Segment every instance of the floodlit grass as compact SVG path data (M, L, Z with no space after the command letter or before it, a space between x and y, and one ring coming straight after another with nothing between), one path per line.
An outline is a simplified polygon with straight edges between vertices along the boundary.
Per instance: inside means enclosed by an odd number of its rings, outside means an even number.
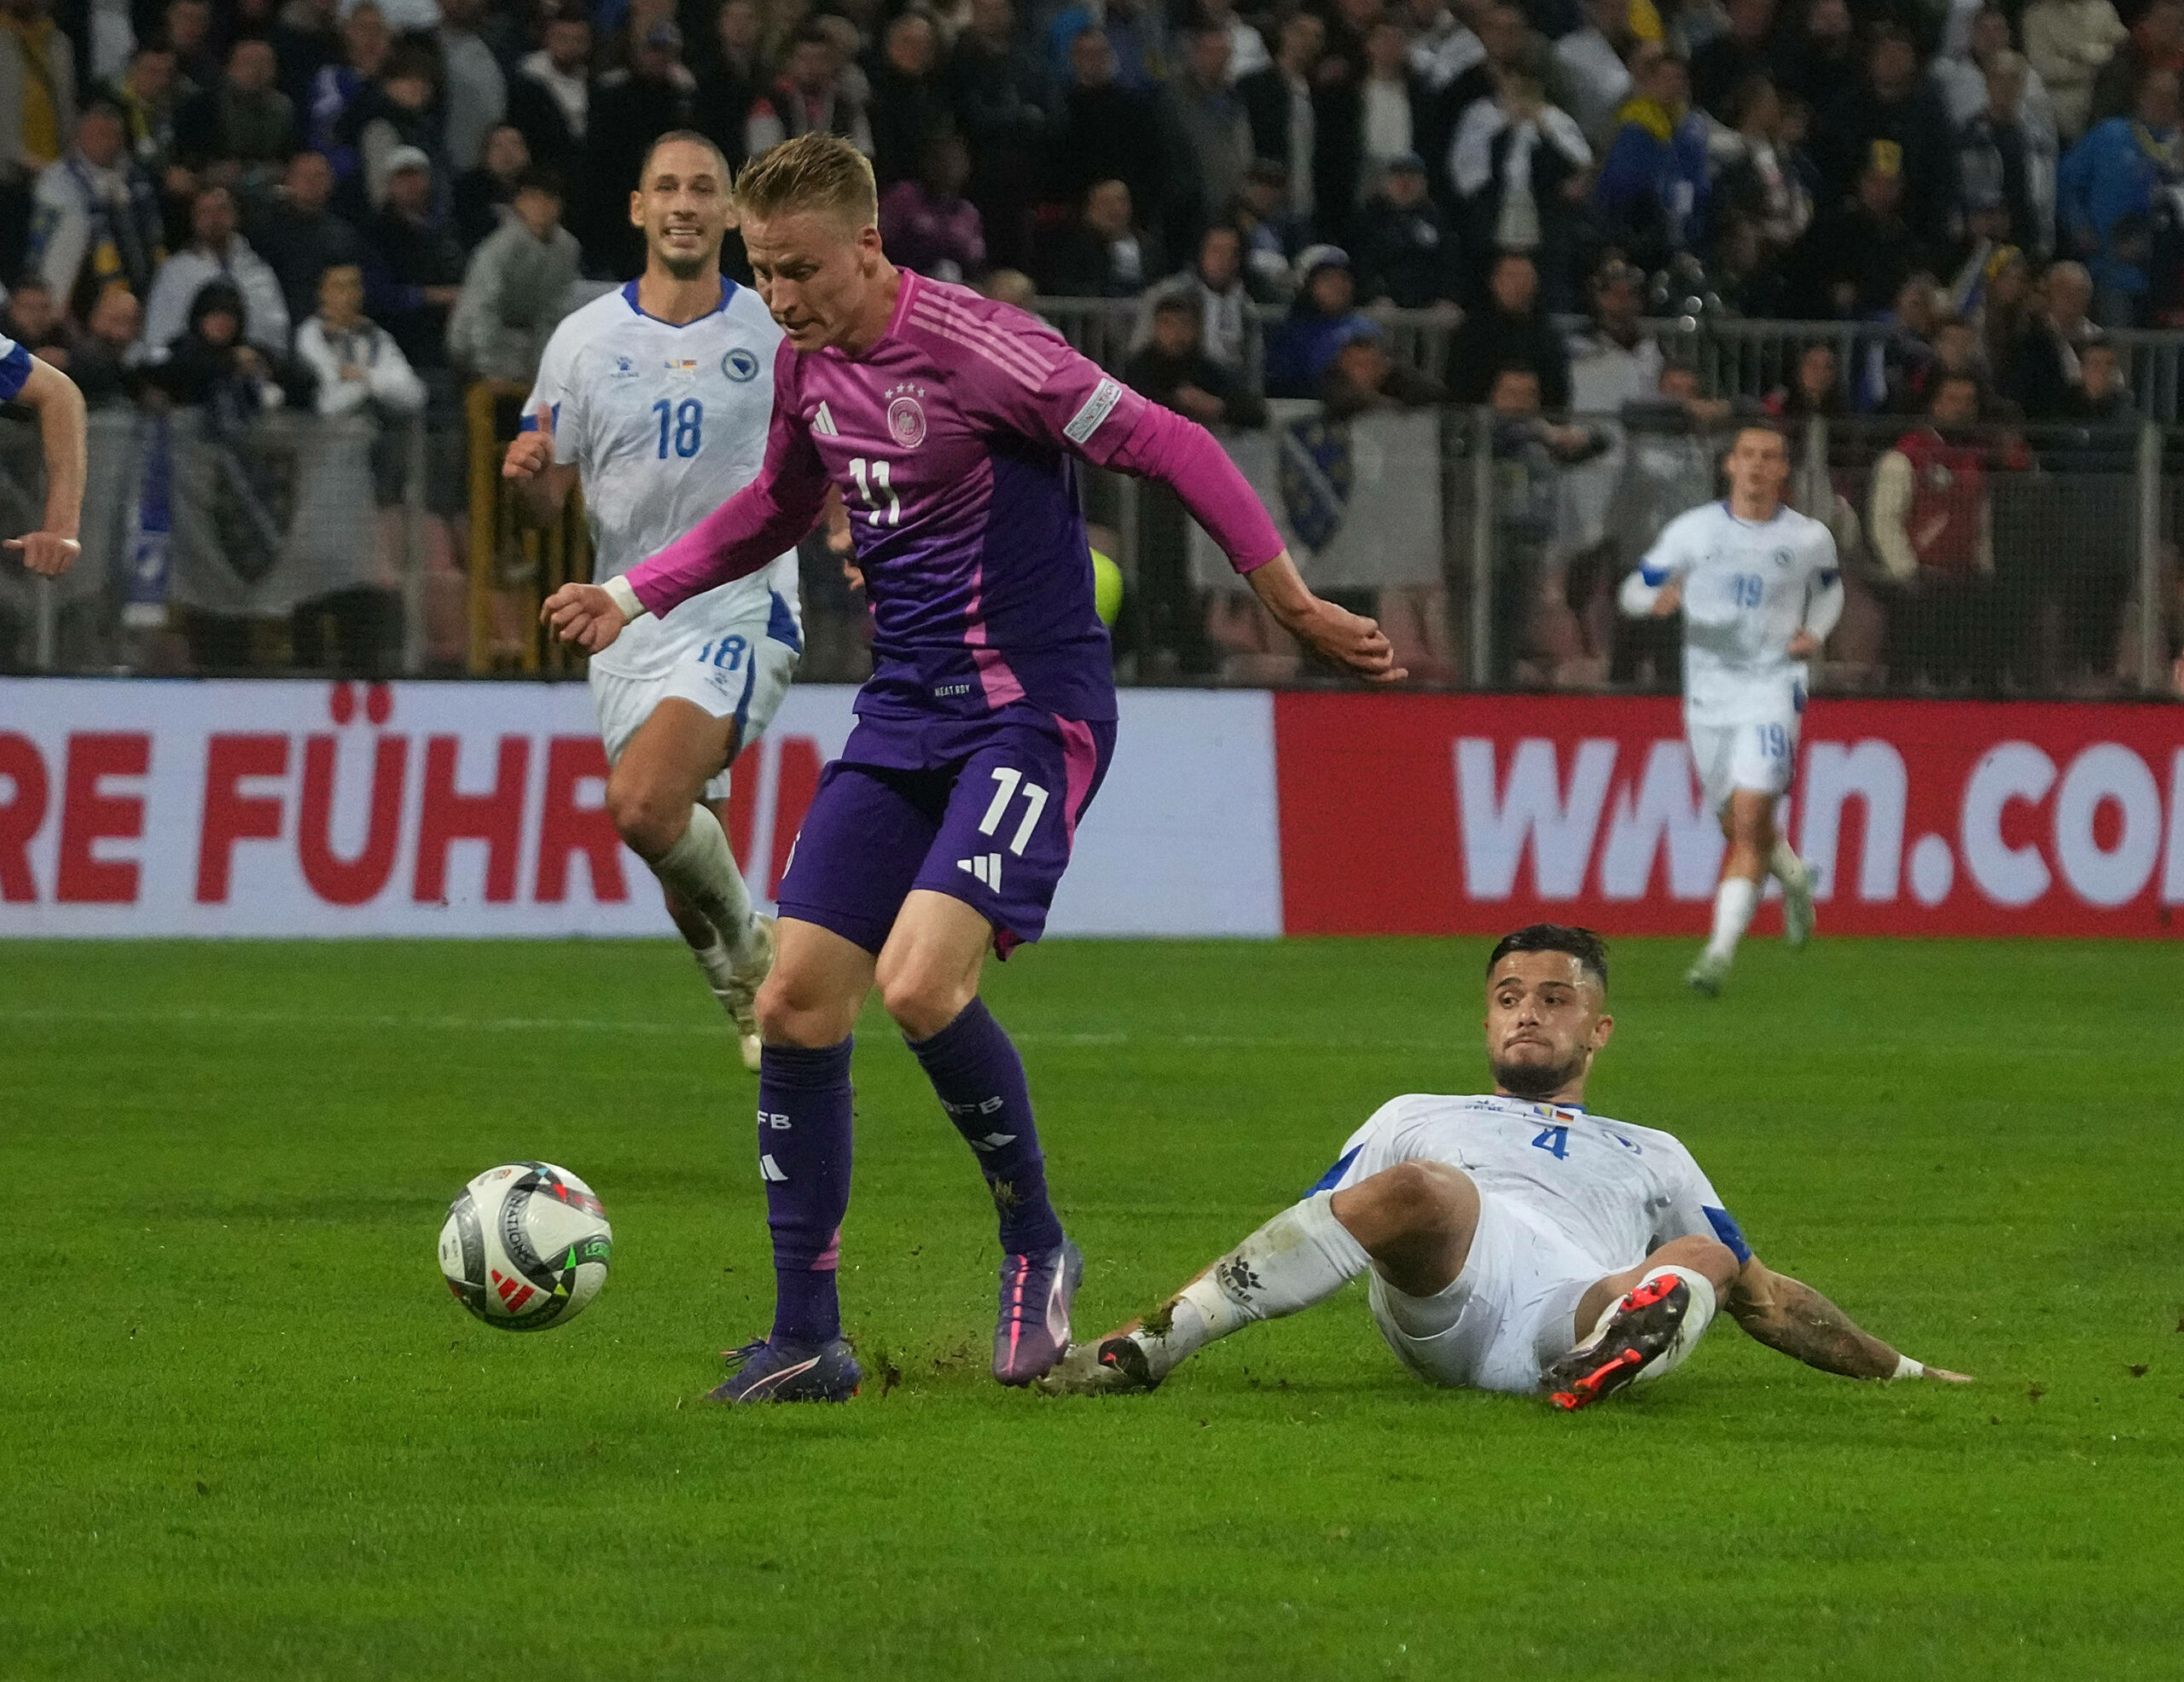
M1428 1393L1380 1346L1361 1293L1215 1348L1152 1398L1064 1403L997 1389L985 1372L996 1246L979 1177L897 1037L871 1014L858 1056L860 1161L844 1251L845 1314L869 1376L851 1405L732 1413L700 1405L722 1348L763 1331L771 1298L746 1077L689 963L674 944L11 945L0 949L0 1162L12 1286L0 1336L0 1675L12 1677L2171 1677L2184 1673L2184 1024L2174 946L1822 942L1802 957L1755 942L1717 1004L1682 992L1687 944L1629 942L1615 951L1619 1033L1590 1094L1594 1110L1680 1134L1761 1251L1918 1356L1978 1374L1977 1388L1855 1385L1789 1364L1721 1322L1682 1373L1641 1398L1570 1418L1514 1398ZM1089 1258L1080 1331L1138 1311L1312 1181L1371 1109L1401 1091L1478 1089L1480 942L1055 943L993 970L988 996L1025 1047L1060 1206ZM590 1311L547 1336L501 1335L467 1318L438 1281L433 1244L447 1199L478 1169L534 1155L567 1164L599 1189L615 1225L614 1274Z

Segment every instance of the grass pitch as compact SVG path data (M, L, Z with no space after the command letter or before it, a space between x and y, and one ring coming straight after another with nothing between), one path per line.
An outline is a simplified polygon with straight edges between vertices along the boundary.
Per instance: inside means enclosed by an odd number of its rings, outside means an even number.
M666 942L584 945L11 945L0 951L0 1153L10 1280L0 1339L0 1674L10 1678L551 1675L582 1677L2171 1677L2184 1673L2184 1053L2175 946L1823 942L1800 957L1755 942L1718 1004L1682 992L1687 942L1618 945L1618 1036L1597 1074L1594 1108L1682 1134L1767 1256L1919 1356L1978 1374L1976 1389L1860 1385L1803 1370L1719 1325L1682 1373L1641 1398L1571 1418L1521 1400L1426 1391L1378 1343L1361 1293L1217 1347L1150 1398L1067 1404L997 1389L985 1373L996 1249L979 1176L897 1037L868 1016L859 1054L859 1164L845 1250L845 1315L871 1376L851 1406L730 1413L699 1405L723 1348L762 1331L771 1297L746 1076L686 957ZM1314 1180L1356 1122L1395 1093L1478 1090L1480 942L1056 943L992 970L989 997L1025 1046L1062 1209L1090 1257L1081 1323L1093 1331L1144 1307ZM433 1243L449 1197L482 1167L531 1155L566 1163L599 1188L615 1225L615 1269L599 1302L566 1329L518 1337L472 1322L439 1283Z

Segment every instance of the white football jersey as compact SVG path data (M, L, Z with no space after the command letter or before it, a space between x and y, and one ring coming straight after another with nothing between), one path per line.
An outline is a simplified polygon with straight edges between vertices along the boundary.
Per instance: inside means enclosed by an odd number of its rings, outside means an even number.
M757 477L763 463L773 407L775 353L783 336L756 293L723 277L721 306L713 313L679 327L642 313L635 280L573 312L561 323L547 345L525 415L550 404L555 411L555 460L578 467L595 554L595 583L623 574L689 529ZM663 677L677 658L734 623L786 614L801 633L793 549L756 573L695 596L660 618L648 615L630 624L591 663L603 670L636 677Z
M32 359L29 352L7 335L0 334L0 401L11 401L18 396L32 371Z
M1664 528L1640 566L1644 582L1655 588L1681 578L1686 642L1686 714L1694 722L1712 725L1766 722L1801 710L1809 682L1806 663L1789 658L1786 646L1802 625L1812 595L1834 583L1838 564L1834 540L1827 526L1784 505L1769 521L1756 524L1734 517L1725 502L1713 502L1681 514Z
M1711 1237L1728 1245L1742 1261L1751 1255L1738 1227L1687 1150L1672 1134L1593 1116L1582 1108L1495 1095L1452 1096L1412 1094L1391 1100L1346 1142L1342 1156L1314 1190L1345 1188L1403 1161L1425 1158L1460 1169L1471 1177L1482 1194L1513 1201L1557 1227L1600 1264L1602 1276L1635 1266L1664 1243L1686 1236Z

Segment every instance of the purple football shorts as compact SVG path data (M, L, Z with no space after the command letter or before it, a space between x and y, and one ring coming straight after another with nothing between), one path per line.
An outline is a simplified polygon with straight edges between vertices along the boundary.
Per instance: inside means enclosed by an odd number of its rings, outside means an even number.
M1018 705L983 720L861 718L839 758L827 765L799 834L779 893L779 914L822 926L877 954L909 891L920 888L951 895L975 908L993 925L996 950L1004 958L1015 944L1038 940L1072 850L1076 826L1107 773L1116 738L1113 722L1074 722Z

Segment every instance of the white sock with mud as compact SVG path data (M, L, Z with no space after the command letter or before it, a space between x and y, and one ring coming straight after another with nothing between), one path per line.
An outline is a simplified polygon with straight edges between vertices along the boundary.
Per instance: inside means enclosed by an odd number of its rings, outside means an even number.
M702 948L692 948L693 956L706 978L709 988L717 1000L726 1006L735 967L735 958L727 945L716 936L711 944Z
M1788 887L1802 880L1807 867L1786 840L1778 838L1774 842L1768 858L1768 867L1770 874Z
M1156 1378L1205 1345L1257 1320L1283 1317L1325 1300L1370 1267L1369 1255L1332 1213L1332 1193L1321 1192L1275 1216L1148 1318L1136 1338L1148 1350Z
M1711 937L1706 948L1707 956L1726 962L1731 959L1752 917L1758 898L1758 884L1744 877L1728 877L1720 883L1715 900Z
M709 807L694 804L685 832L651 867L662 883L714 927L731 963L742 949L753 924L752 901L720 824ZM714 972L702 952L698 960L712 978Z

